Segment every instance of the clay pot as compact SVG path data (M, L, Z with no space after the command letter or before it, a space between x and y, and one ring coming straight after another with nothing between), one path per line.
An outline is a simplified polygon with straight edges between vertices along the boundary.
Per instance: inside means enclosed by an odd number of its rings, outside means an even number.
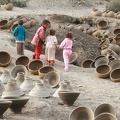
M117 69L120 68L120 60L114 60L110 62L109 65L111 66L111 70Z
M98 56L93 60L95 61L102 57L106 57L104 55L100 55Z
M102 57L98 59L95 61L95 66L96 68L101 65L108 65L109 61L106 57Z
M92 12L92 15L95 16L102 16L102 12L97 10L96 10Z
M101 50L101 55L102 55L106 56L108 52L110 49L106 48Z
M78 54L76 52L72 52L71 57L70 55L69 63L72 64L76 64L77 62Z
M120 46L120 38L115 37L114 40L115 38L116 44Z
M24 72L18 72L16 77L15 78L16 81L18 86L19 86L23 83L25 79L25 75Z
M86 34L92 35L93 31L93 30L89 28L87 29L86 30Z
M90 68L95 68L95 61L94 61L90 64Z
M78 107L76 108L71 112L69 116L69 120L94 120L94 114L92 110L88 107Z
M8 22L8 28L12 26L16 19L12 18L10 18Z
M113 33L115 36L119 34L120 34L120 28L115 28L117 29L114 29Z
M11 97L13 98L9 97L4 99L4 100L8 100L12 101L12 104L10 106L10 110L15 114L21 114L22 109L28 101L29 99L30 98L25 96L23 97Z
M109 45L109 43L110 43L108 39L103 40L101 43L99 43L98 47L102 49Z
M5 84L12 79L12 76L11 76L9 71L8 70L4 70L1 76L0 75L0 80Z
M18 25L18 23L13 23L13 24L10 29L12 30L10 31L14 31L14 30Z
M84 31L84 27L83 26L79 26L76 28L82 32Z
M9 81L5 87L5 89L2 95L2 98L15 97L19 97L24 95L24 93L23 92L17 84L15 80L10 80L12 81Z
M61 91L70 91L68 88L67 83L61 82L63 83L60 83L59 87L55 92L53 95L53 97L59 97L58 92Z
M116 38L120 38L120 33L115 36Z
M80 93L81 92L68 92L62 91L64 92L60 91L58 93L60 97L64 104L66 104L68 106L72 106L78 97Z
M105 12L103 12L102 15L102 17L107 17L107 13Z
M99 20L101 21L97 22L97 27L100 29L106 29L108 26L108 21L104 20Z
M55 68L51 66L44 66L42 67L38 70L39 74L39 76L42 80L46 74L52 71L55 71Z
M96 37L101 36L101 32L98 30L94 32L93 33L92 35Z
M94 60L88 59L86 60L84 60L81 65L83 68L90 68L90 66L93 61Z
M60 77L59 73L58 73L54 71L50 71L52 72L48 72L44 77L44 79L48 79L50 86L53 88L57 86L58 86L58 85L60 81Z
M24 81L20 86L20 87L23 91L27 91L27 92L33 89L34 86L35 88L35 83L34 82L31 78L27 77L26 77Z
M110 104L106 103L102 104L101 104L96 108L94 113L95 117L101 114L102 113L110 113L114 115L115 117L116 115L116 111L114 107Z
M118 59L118 54L112 50L108 50L107 53L106 58L110 59L113 58Z
M11 3L7 3L9 4L6 4L5 9L8 10L12 10L13 9L13 5Z
M117 69L113 69L110 74L110 78L112 82L120 82L120 68L115 68Z
M34 60L30 62L28 66L28 69L31 74L38 75L38 70L42 67L43 67L44 64L43 63L41 60Z
M8 20L1 20L0 23L0 29L7 29L8 27Z
M31 19L30 22L30 27L32 27L36 25L36 21L33 19Z
M109 44L108 50L109 49L110 49L116 52L117 53L119 53L120 51L120 46L116 44Z
M0 67L7 67L11 62L11 58L10 54L4 51L1 51L0 54Z
M100 41L104 38L101 34L100 36L97 36L97 39Z
M107 18L108 17L114 18L115 14L113 11L109 11L107 14Z
M19 56L21 57L17 58L16 63L16 65L23 65L27 67L28 67L29 62L29 58L26 56Z
M108 78L110 74L111 68L109 65L100 65L96 68L95 72L96 76L100 78Z
M116 44L116 40L113 38L109 38L110 43L112 44Z
M4 85L0 80L0 96L1 96L4 90Z
M110 113L103 113L99 115L94 119L97 120L117 120L117 118L115 116Z
M50 96L50 95L49 91L46 89L43 83L36 83L35 87L29 92L30 97L31 96L38 97L42 98L40 97L45 98Z
M8 108L9 108L12 103L12 101L8 101L0 100L0 119L4 118L3 117L3 115Z
M28 21L22 25L27 29L31 28L30 27L30 22Z
M17 65L11 70L11 74L13 78L16 78L18 72L23 72L26 77L27 73L27 68L25 66L21 65Z

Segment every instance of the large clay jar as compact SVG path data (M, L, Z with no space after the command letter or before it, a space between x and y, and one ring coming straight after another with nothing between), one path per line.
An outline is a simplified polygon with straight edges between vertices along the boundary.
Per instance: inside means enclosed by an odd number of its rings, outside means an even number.
M68 106L72 106L78 97L80 93L81 92L74 92L70 91L72 92L59 91L58 93L60 97L64 104L66 104Z
M110 104L106 103L102 104L101 104L96 108L94 113L95 117L102 113L110 113L114 115L115 117L116 115L116 111L114 107Z
M110 74L111 70L111 67L108 65L100 65L96 68L95 72L96 76L100 78L108 78Z
M58 92L63 91L70 91L68 88L67 83L63 83L65 82L61 83L60 84L60 85L58 89L57 89L53 95L53 97L59 97Z
M111 66L111 70L117 69L120 68L120 60L114 60L110 62L109 65Z
M4 85L0 80L0 96L1 96L4 90Z
M0 119L3 119L3 115L8 108L9 108L12 103L12 101L8 101L0 100Z
M120 51L120 46L116 44L109 44L108 49L110 49L116 52L117 53L119 53Z
M15 114L21 114L22 109L28 101L29 99L29 97L24 96L22 97L14 97L10 98L12 97L6 98L3 100L8 100L12 101L12 104L10 106L10 110Z
M11 62L11 57L9 53L4 51L1 51L0 54L0 67L7 67Z
M14 31L14 30L18 25L18 21L16 22L14 22L10 29L12 30L10 31Z
M41 60L35 60L31 61L28 65L28 69L31 74L38 75L38 70L42 67L43 67L44 64L43 63Z
M30 27L30 22L28 21L22 25L27 29L31 28Z
M99 115L94 119L97 120L117 120L117 119L113 114L109 113L103 113Z
M25 73L23 72L18 72L16 78L15 79L17 83L18 87L19 86L24 82L25 78Z
M44 76L44 79L48 79L49 83L52 88L57 87L60 81L60 77L59 73L55 72L56 71L52 71L48 73Z
M84 60L81 65L83 68L90 68L90 66L93 61L94 60L88 59L86 60Z
M103 12L102 15L102 17L107 17L107 13L105 12Z
M36 21L33 19L31 19L30 22L30 27L32 27L36 25Z
M98 9L94 10L93 9L92 14L94 16L102 16L102 12L97 10Z
M8 27L8 20L1 20L0 23L0 29L7 29Z
M76 28L82 32L84 31L84 27L83 26L79 26Z
M120 68L115 68L117 69L112 70L110 74L110 78L112 82L120 82Z
M55 71L55 68L51 66L44 66L40 68L38 72L39 72L39 75L42 80L46 74L52 71Z
M69 116L69 120L94 120L94 114L92 110L88 107L78 107L76 108L71 112Z
M35 83L31 78L27 77L26 77L24 81L20 86L20 88L24 91L28 92L33 89L34 86L35 88Z
M29 62L29 58L26 56L19 56L21 57L17 58L16 63L16 65L23 65L27 67L28 67Z
M107 14L107 18L108 17L114 18L115 17L115 13L113 11L109 11Z
M108 26L108 21L104 20L101 20L97 22L97 27L100 29L106 29Z
M17 65L11 70L11 74L13 78L16 78L18 72L23 72L26 77L27 73L27 68L25 66L21 65Z
M109 60L105 57L102 57L98 59L95 61L95 66L96 68L101 65L108 65L109 64Z
M7 3L9 4L6 4L5 9L8 10L12 10L13 9L13 5L11 3Z
M50 96L50 94L48 90L46 89L44 84L42 83L36 82L36 83L35 87L29 92L30 97L31 96L43 98L46 98Z
M76 64L77 62L78 54L76 52L72 52L72 54L70 56L69 63L72 64Z
M12 76L11 76L9 71L8 70L4 70L1 76L0 75L0 80L5 84L11 80L12 78Z
M9 18L8 24L8 28L11 27L16 20L17 19L12 18Z
M24 95L24 93L23 92L17 84L15 80L10 80L12 81L9 81L5 87L5 89L2 95L2 98L15 97L19 97Z

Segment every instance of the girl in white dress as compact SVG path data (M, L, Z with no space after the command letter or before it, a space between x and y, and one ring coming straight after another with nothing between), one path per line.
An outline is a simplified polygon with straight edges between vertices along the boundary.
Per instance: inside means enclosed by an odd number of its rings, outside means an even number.
M45 51L46 61L50 64L48 65L52 65L53 66L55 61L55 57L56 47L58 44L57 39L55 35L55 30L51 29L50 31L50 35L47 36L46 41L46 46Z

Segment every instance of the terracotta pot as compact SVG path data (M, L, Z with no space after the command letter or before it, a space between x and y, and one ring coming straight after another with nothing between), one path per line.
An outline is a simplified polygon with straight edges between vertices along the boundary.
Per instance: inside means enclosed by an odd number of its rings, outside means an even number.
M31 78L27 77L26 77L24 81L20 86L20 87L23 91L27 91L27 92L33 89L34 86L35 88L35 83L34 82Z
M31 28L30 27L30 22L28 21L22 25L27 29Z
M44 79L48 79L50 86L54 88L55 87L57 87L60 81L60 77L59 73L58 73L54 71L50 71L52 72L48 72L44 77Z
M0 23L0 29L7 29L8 27L8 20L1 20Z
M18 25L18 23L14 23L11 27L11 29L10 27L11 31L15 31L14 30Z
M102 12L97 10L96 10L92 12L92 15L95 16L102 16Z
M108 51L111 49L106 48L101 50L101 55L102 55L106 56Z
M9 97L3 100L8 100L12 101L12 104L10 106L10 110L15 114L21 114L22 109L28 101L29 99L30 98L25 96L23 97L11 97L13 98Z
M113 115L109 113L103 113L99 115L94 119L97 120L117 120L117 118Z
M27 68L25 66L21 65L17 65L11 70L11 74L13 78L16 78L18 72L24 72L25 77L27 74Z
M107 14L107 18L108 17L114 18L115 14L113 11L109 11Z
M68 92L62 91L64 92L60 91L58 93L60 97L64 104L66 104L68 106L72 106L78 97L80 93L81 92Z
M4 70L1 76L0 75L0 80L5 84L12 79L12 76L11 76L9 71L8 70Z
M55 68L51 66L44 66L42 67L38 70L39 74L39 76L42 80L46 74L52 71L55 71Z
M93 33L92 35L96 37L101 36L101 32L98 30L94 32Z
M83 68L90 68L90 66L93 61L94 60L88 59L86 60L84 60L81 65Z
M102 104L101 104L96 108L94 113L95 117L101 114L102 113L110 113L114 115L115 117L116 115L116 111L114 107L110 104L106 103Z
M3 117L3 115L8 108L9 108L12 103L12 101L8 101L0 100L0 119L4 118Z
M116 44L120 46L120 38L115 37L114 40L115 38Z
M36 25L36 21L33 19L31 19L30 22L30 27L32 27Z
M16 65L23 65L27 67L28 67L29 62L29 58L26 56L19 56L21 57L17 58L16 63Z
M78 107L76 108L71 112L69 116L69 120L94 120L94 114L92 110L88 107Z
M49 97L50 95L49 91L46 89L43 83L36 83L35 87L29 92L30 97L31 96L43 98Z
M112 50L108 50L107 53L106 58L111 59L113 56L113 58L118 59L118 54Z
M113 35L117 36L116 35L120 34L120 28L116 28L115 30L114 28Z
M5 9L8 10L12 10L13 8L13 4L9 3L7 5L6 3Z
M79 29L82 33L84 31L84 27L82 26L78 26L77 29Z
M102 57L106 57L104 55L100 55L98 56L93 60L95 61Z
M0 54L0 67L7 67L11 62L11 57L9 53L4 51L1 51Z
M108 21L104 20L101 20L97 23L97 27L100 29L104 29L108 28Z
M108 39L107 39L103 40L103 41L99 43L98 47L102 49L103 48L104 48L110 44L108 43L110 43Z
M38 75L38 70L42 67L44 66L43 61L39 60L34 60L30 62L28 66L28 69L31 74Z
M10 18L8 22L8 28L11 27L16 20L17 19L11 18Z
M117 53L119 53L120 51L120 46L116 44L109 44L108 50L109 49L110 49L116 52Z
M95 72L96 76L100 78L108 78L110 74L111 70L111 67L108 65L100 65L96 68Z
M15 78L16 81L18 86L19 86L23 83L25 79L25 75L24 72L18 72L16 77Z
M102 17L107 17L107 13L105 12L103 12L102 15Z
M61 82L59 88L57 89L53 95L53 97L59 97L58 92L61 91L70 91L68 88L67 83Z
M5 89L2 95L2 98L15 97L19 97L24 95L24 93L23 92L17 84L15 80L10 80L12 81L9 81L5 87Z
M87 31L84 33L91 35L92 35L93 31L93 30L89 28L85 30Z
M110 74L110 78L112 82L120 82L120 68L115 68L117 69L113 69Z
M76 64L77 62L78 54L76 52L72 52L71 57L70 55L69 63L72 64Z
M95 61L95 66L96 68L101 65L108 65L109 61L106 57L102 57L98 59Z
M117 69L120 68L120 60L114 60L110 62L109 65L111 66L111 70Z

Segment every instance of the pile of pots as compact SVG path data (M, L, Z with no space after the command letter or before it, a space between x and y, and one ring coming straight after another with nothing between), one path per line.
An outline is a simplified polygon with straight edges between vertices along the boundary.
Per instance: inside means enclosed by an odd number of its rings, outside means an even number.
M94 111L94 113L91 109L91 108L84 106L80 106L76 108L73 110L72 111L69 116L69 120L84 120L82 119L87 120L117 120L116 114L116 110L111 104L105 103L104 104L100 104Z

